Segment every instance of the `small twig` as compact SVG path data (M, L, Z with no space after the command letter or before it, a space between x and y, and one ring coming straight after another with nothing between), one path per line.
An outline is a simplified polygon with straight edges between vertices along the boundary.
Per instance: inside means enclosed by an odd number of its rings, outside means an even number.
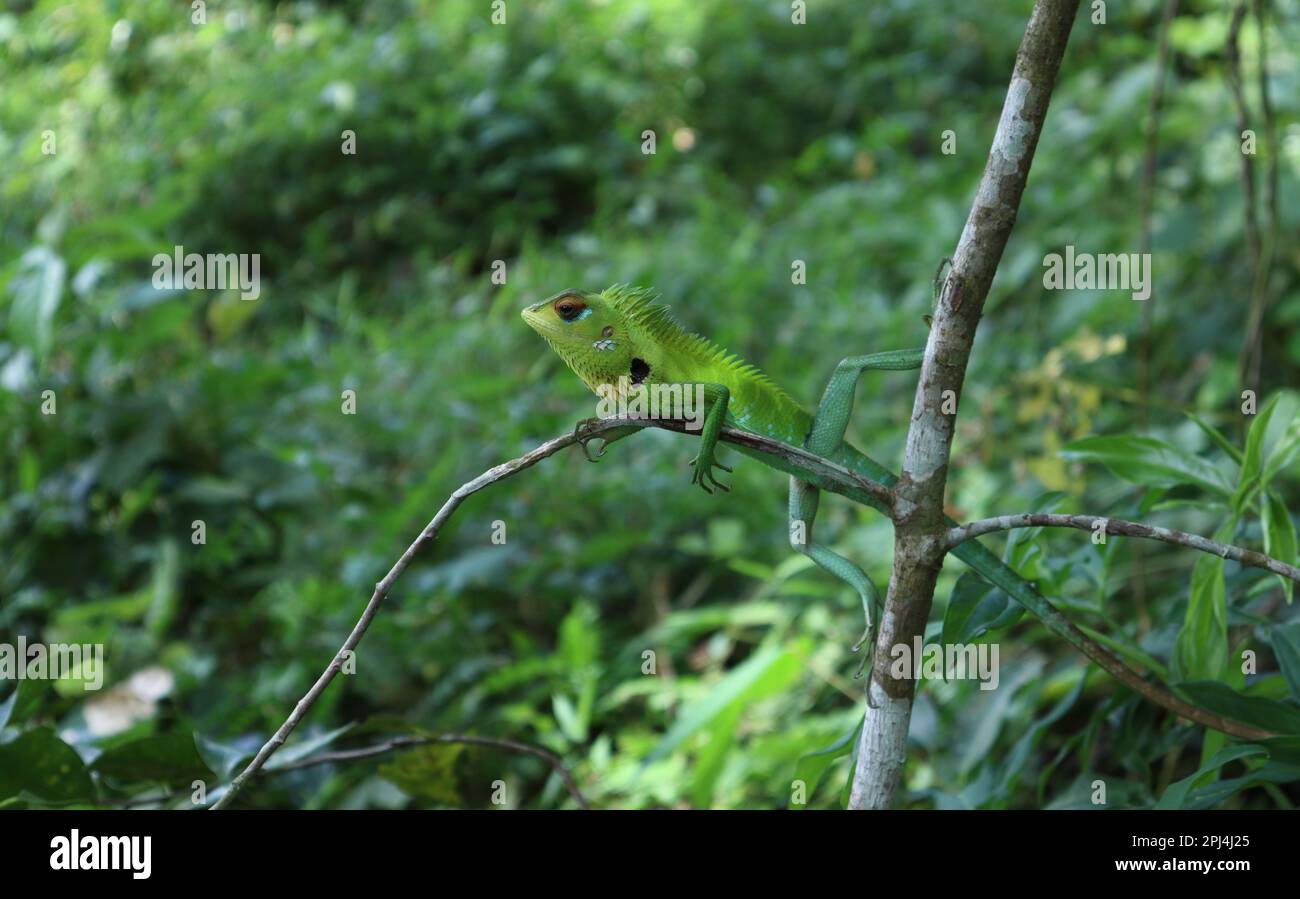
M1159 126L1169 48L1169 36L1173 20L1176 16L1179 0L1166 0L1160 28L1154 80L1149 102L1146 124L1146 145L1141 202L1141 255L1150 254L1152 249L1152 225L1157 165ZM1148 407L1151 325L1156 297L1154 291L1142 307L1141 338L1138 362L1138 380L1140 400L1138 411L1140 429L1146 431Z
M946 544L949 549L967 540L997 531L1033 527L1059 527L1098 532L1104 529L1104 534L1150 539L1194 549L1248 566L1263 569L1300 582L1300 569L1256 551L1217 542L1198 535L1126 520L1096 516L1041 513L1025 513L978 520L949 530Z
M1239 0L1233 10L1225 50L1227 61L1227 77L1236 108L1237 140L1242 140L1241 134L1249 129L1249 112L1243 88L1239 44L1239 36L1247 9L1247 0ZM1241 174L1243 185L1246 236L1253 268L1257 266L1260 255L1260 237L1255 198L1256 193L1254 172L1249 155L1242 152Z
M1276 136L1276 121L1268 86L1267 0L1252 0L1252 7L1258 33L1259 49L1257 76L1260 110L1264 125L1264 144L1267 149L1268 164L1264 204L1268 219L1268 226L1261 239L1260 253L1252 280L1252 295L1246 330L1247 336L1241 352L1240 367L1241 377L1245 385L1258 388L1262 362L1263 322L1270 298L1269 284L1280 235L1280 223L1278 202L1279 152ZM1239 88L1241 75L1239 68L1236 74ZM1244 105L1244 100L1238 94L1237 102Z
M571 433L545 442L522 456L492 468L457 488L375 588L357 623L339 650L313 685L297 704L289 716L211 808L216 810L228 807L250 778L263 768L267 761L282 745L323 693L363 637L393 585L424 546L431 542L465 499L491 485L508 478L573 444L617 429L654 427L690 433L684 421L605 419L588 423ZM820 487L885 510L892 508L892 492L885 486L807 451L768 438L731 428L723 428L720 436L723 441L771 455L778 463L775 467L788 471L793 464L818 476L807 479Z
M1251 154L1241 152L1241 175L1243 194L1245 235L1249 257L1251 280L1251 298L1245 329L1246 335L1239 354L1238 373L1244 387L1257 388L1259 345L1262 340L1261 326L1266 295L1265 286L1267 266L1257 211L1256 182ZM1249 109L1244 90L1239 43L1239 37L1248 9L1248 0L1239 0L1234 7L1225 46L1227 66L1226 74L1236 111L1237 141L1249 128ZM1272 253L1271 240L1268 255Z

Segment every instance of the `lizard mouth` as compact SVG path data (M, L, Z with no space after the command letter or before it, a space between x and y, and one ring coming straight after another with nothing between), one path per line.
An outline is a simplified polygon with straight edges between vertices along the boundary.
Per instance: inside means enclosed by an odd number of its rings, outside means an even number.
M527 324L539 333L544 333L545 323L541 312L546 303L536 303L521 310L521 316Z
M521 317L535 332L549 340L563 340L571 335L565 332L562 325L557 321L551 309L551 301L547 300L528 306L521 310Z

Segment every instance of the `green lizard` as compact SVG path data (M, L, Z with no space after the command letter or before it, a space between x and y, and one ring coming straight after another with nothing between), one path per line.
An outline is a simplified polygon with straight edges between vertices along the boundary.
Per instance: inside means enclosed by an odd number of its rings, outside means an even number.
M911 370L921 366L924 350L902 350L846 358L837 365L814 415L810 414L764 373L699 335L687 332L649 290L617 285L599 293L567 290L521 311L525 321L541 335L589 388L601 394L639 384L669 384L701 391L706 407L691 481L709 492L729 489L717 479L714 470L732 471L714 458L723 424L808 450L889 488L898 478L844 440L858 379L867 370ZM1247 740L1270 735L1193 706L1138 674L1077 628L1028 582L977 540L967 540L951 552L1041 620L1051 630L1139 694L1187 718ZM811 537L821 492L794 468L777 465L771 455L741 446L737 450L791 474L789 512L791 546L851 586L862 600L867 627L854 649L870 642L880 603L879 591L861 568ZM603 433L604 447L635 429L617 429ZM870 501L877 510L890 514L883 500ZM592 458L585 440L582 449Z

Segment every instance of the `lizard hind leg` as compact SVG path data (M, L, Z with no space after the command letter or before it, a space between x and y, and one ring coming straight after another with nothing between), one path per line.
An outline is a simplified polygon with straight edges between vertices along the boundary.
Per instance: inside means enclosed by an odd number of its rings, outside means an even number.
M855 675L855 679L861 677L873 655L875 630L873 622L877 619L882 604L879 592L870 577L857 565L822 544L813 542L811 532L820 499L820 491L815 487L792 476L790 487L790 545L797 551L809 557L820 567L850 585L861 598L866 626L861 638L851 647L856 653L866 646L867 650Z

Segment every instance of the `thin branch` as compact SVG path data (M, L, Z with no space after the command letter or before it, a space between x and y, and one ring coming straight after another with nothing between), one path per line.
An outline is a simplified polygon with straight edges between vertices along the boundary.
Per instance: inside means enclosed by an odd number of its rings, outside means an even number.
M1269 285L1280 234L1280 223L1278 201L1279 153L1276 136L1276 121L1268 86L1267 0L1253 0L1252 7L1258 35L1259 49L1257 76L1260 110L1264 125L1264 141L1268 162L1264 205L1268 216L1268 226L1261 239L1260 253L1252 280L1252 295L1246 330L1247 336L1242 348L1240 363L1241 378L1245 384L1258 389L1262 364L1263 322L1270 299ZM1239 107L1245 107L1240 88L1240 68L1235 74L1238 90L1236 96Z
M1041 527L1069 528L1115 535L1149 539L1193 549L1234 561L1246 566L1263 569L1300 583L1300 569L1256 551L1222 543L1194 534L1125 520L1097 516L1039 513L1022 513L978 520L950 529L947 536L948 549L968 540L990 533L1018 528Z
M1152 225L1157 168L1159 125L1169 50L1169 37L1173 21L1177 13L1179 0L1166 0L1159 32L1154 81L1149 101L1146 123L1146 146L1142 186L1140 219L1141 237L1140 253L1147 256L1152 250ZM1142 306L1141 337L1138 362L1138 387L1140 399L1138 411L1140 429L1145 431L1147 423L1151 342L1151 325L1156 297L1154 292Z
M375 588L358 621L329 664L279 728L211 808L215 810L227 808L246 784L282 745L327 688L361 640L395 582L409 566L418 552L432 541L466 498L500 481L505 480L569 446L613 432L652 427L690 433L684 421L607 419L588 422L566 435L549 440L521 456L490 469L457 488ZM723 441L771 456L772 466L791 473L797 465L803 478L822 488L886 511L892 508L892 494L887 487L800 448L733 428L723 428L720 436Z
M1242 140L1242 133L1249 130L1249 113L1242 80L1239 44L1239 36L1247 9L1247 0L1238 0L1232 15L1225 50L1227 61L1227 75L1236 110L1237 140ZM1243 186L1244 211L1246 235L1253 270L1257 268L1260 256L1260 233L1256 208L1256 192L1254 171L1249 154L1242 153L1241 174Z
M1145 258L1153 251L1153 224L1157 171L1160 117L1169 52L1170 34L1180 0L1166 0L1160 26L1155 72L1146 121L1146 145L1140 218L1141 238L1139 252ZM1150 400L1150 384L1152 321L1157 292L1153 290L1151 296L1143 303L1138 358L1138 428L1141 433L1147 431ZM1146 597L1146 579L1142 572L1145 562L1140 546L1135 549L1134 560L1138 573L1134 586L1134 603L1136 608L1138 633L1145 633L1149 625Z

